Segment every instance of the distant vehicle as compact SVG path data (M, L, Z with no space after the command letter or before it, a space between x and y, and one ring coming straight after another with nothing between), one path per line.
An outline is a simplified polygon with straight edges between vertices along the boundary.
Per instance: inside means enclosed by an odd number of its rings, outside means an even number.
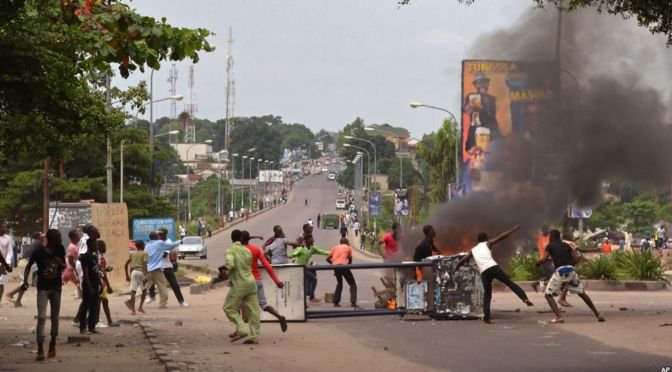
M328 168L327 167L323 167L322 170L322 172L328 172Z
M338 229L339 227L339 223L338 216L335 214L323 213L321 216L321 225L320 227L325 229L327 228L331 228Z
M343 199L338 199L336 202L336 209L338 210L342 209L346 209L346 201Z
M332 180L332 181L336 179L336 175L333 173L329 173L328 178L328 180Z
M197 256L201 259L207 259L207 248L204 241L202 237L196 236L187 236L182 240L182 244L178 246L178 258L184 259L188 256Z
M325 165L329 165L330 163L331 162L327 160L326 162L325 160Z

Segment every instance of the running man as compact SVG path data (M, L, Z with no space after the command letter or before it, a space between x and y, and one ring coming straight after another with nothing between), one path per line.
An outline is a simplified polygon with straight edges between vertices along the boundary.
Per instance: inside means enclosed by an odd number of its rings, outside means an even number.
M235 229L231 233L231 239L233 243L226 251L226 258L225 271L231 283L223 308L224 312L231 323L233 323L236 329L235 333L231 339L231 343L249 336L251 337L244 342L246 344L258 344L259 340L260 324L260 318L259 303L257 295L257 287L256 282L251 270L252 262L252 253L241 244L242 234L240 230ZM242 306L242 311L248 314L249 324L245 323L239 311Z
M250 252L252 255L251 270L256 282L257 290L257 295L259 303L261 309L273 315L279 320L282 332L286 332L287 328L286 318L280 314L278 312L274 307L268 305L265 294L262 277L259 271L258 261L259 263L260 261L278 288L284 288L284 283L279 280L273 268L264 255L261 249L254 245L250 244L251 237L248 231L242 231L241 240L241 244L245 246ZM234 337L235 333L230 335L230 337Z
M491 248L498 243L507 238L514 232L521 228L517 225L511 229L502 233L494 239L488 239L488 235L482 232L477 235L478 244L467 253L456 265L455 272L462 265L468 261L473 257L480 271L484 290L484 299L483 308L484 314L483 321L488 324L495 323L491 318L491 313L490 309L492 296L492 280L497 279L508 287L528 306L533 306L523 289L513 282L492 257Z
M384 245L384 250L383 254L384 262L389 262L394 259L398 252L399 248L398 243L401 238L400 233L400 227L399 223L395 222L392 225L392 231L385 234L380 238L379 244Z
M541 264L550 257L555 265L555 270L545 290L545 296L551 308L556 316L550 323L564 323L561 313L553 297L559 295L564 288L582 298L586 304L593 312L599 322L604 322L605 318L599 313L591 299L585 292L584 288L574 267L574 259L572 253L572 249L570 245L562 241L560 233L557 229L550 232L550 242L543 257L537 263Z
M285 236L283 229L277 224L273 229L274 233L274 237L268 240L265 244L265 253L270 260L272 264L288 264L287 249L287 245L295 247L299 245L297 242L288 242L288 240ZM305 226L304 229L305 232Z

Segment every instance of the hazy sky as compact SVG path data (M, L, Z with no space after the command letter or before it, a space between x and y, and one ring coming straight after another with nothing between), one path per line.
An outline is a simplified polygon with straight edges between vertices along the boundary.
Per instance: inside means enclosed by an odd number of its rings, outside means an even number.
M226 63L228 28L233 27L236 89L235 116L259 116L270 114L281 116L285 122L301 123L316 131L323 128L334 132L358 117L362 117L366 123L387 123L408 128L417 138L436 129L444 116L442 112L425 109L411 109L407 104L414 100L446 108L458 115L460 102L460 61L469 58L470 45L482 33L491 32L511 24L534 3L530 0L480 0L473 6L460 5L456 0L413 0L410 5L398 7L395 0L284 0L135 0L130 3L142 14L158 18L165 17L174 26L207 28L217 34L209 40L217 46L216 52L201 55L201 61L195 65L196 99L199 109L196 116L216 120L225 116ZM154 100L169 96L168 76L170 63L165 63L154 75ZM178 63L178 93L187 96L187 79L189 62ZM162 102L154 105L155 118L170 115L170 103ZM122 87L150 77L137 73L127 80L117 78L114 83ZM177 107L179 113L187 101L186 97Z

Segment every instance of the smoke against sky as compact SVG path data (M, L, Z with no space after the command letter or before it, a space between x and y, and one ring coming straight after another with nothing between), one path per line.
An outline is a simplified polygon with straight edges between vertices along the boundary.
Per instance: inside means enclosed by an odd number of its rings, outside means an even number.
M592 207L601 201L603 182L615 178L627 180L640 185L653 187L667 185L672 175L672 164L668 160L668 146L672 143L671 116L666 104L672 96L668 83L672 77L669 67L672 60L672 52L666 48L664 38L653 36L633 23L616 16L601 15L591 9L564 14L561 49L561 73L562 95L556 95L541 123L544 129L538 133L546 137L521 142L511 138L501 140L513 158L507 159L502 181L491 195L471 195L459 201L446 203L427 222L435 226L440 243L452 253L467 249L474 245L476 232L485 231L492 236L516 224L524 226L517 238L535 238L542 223L559 224L569 203ZM534 9L525 13L516 24L506 29L479 37L472 47L471 58L516 61L555 61L557 11ZM519 172L534 166L535 153L562 152L562 164L551 170L558 179L531 180L531 173ZM493 251L501 259L511 255L516 244L514 238L506 244L507 249ZM404 252L412 251L419 234L411 234L404 245ZM537 163L537 167L544 167L544 163Z

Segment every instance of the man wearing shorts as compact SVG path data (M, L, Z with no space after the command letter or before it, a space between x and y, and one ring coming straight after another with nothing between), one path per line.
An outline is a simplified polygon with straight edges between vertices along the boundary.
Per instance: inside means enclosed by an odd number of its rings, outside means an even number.
M145 245L144 241L138 239L135 243L137 250L131 253L125 265L126 280L130 282L130 292L131 296L129 300L125 301L125 305L131 310L133 316L136 314L135 307L135 301L136 293L139 289L141 292L141 297L138 309L139 312L144 313L143 305L146 295L146 289L144 286L144 282L146 278L148 257L147 253L144 251ZM130 268L130 276L129 273L129 266Z
M258 247L249 243L251 238L248 231L242 231L241 244L247 248L251 252L252 256L251 270L256 282L257 288L257 295L260 307L262 310L271 314L279 320L282 332L286 332L287 328L286 318L280 314L278 312L274 307L268 305L265 294L262 277L259 271L258 262L261 262L264 267L278 288L283 288L284 284L277 277L273 268L264 255L261 249ZM235 333L229 336L234 337Z
M550 323L565 323L554 297L560 295L565 288L570 292L574 293L581 297L588 306L593 312L600 323L606 320L598 311L589 296L585 292L582 284L574 267L574 260L572 254L572 248L566 243L562 241L560 233L557 229L550 232L550 242L546 249L544 256L539 259L538 264L543 264L550 257L553 261L555 270L545 290L545 296L551 308L556 316Z

